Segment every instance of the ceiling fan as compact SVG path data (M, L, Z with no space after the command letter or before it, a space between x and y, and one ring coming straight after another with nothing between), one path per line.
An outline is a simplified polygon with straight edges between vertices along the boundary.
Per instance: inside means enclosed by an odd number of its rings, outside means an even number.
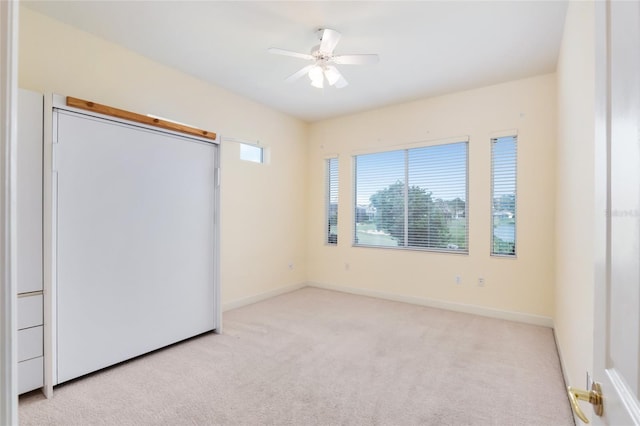
M323 88L325 78L330 86L334 86L340 88L347 86L348 82L338 70L335 65L356 65L373 64L378 62L379 58L377 54L360 54L334 55L334 50L341 36L340 32L326 28L322 28L317 31L320 40L320 44L312 48L310 54L305 54L277 48L273 48L267 49L270 53L294 57L307 60L313 61L313 63L304 67L295 73L288 77L285 81L292 82L307 74L311 80L311 85L318 88Z

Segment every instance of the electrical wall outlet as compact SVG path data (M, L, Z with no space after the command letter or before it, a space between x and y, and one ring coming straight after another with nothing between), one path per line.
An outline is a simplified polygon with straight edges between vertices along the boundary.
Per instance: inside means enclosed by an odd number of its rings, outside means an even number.
M483 277L479 277L478 280L478 286L480 287L484 287L485 283L485 279Z
M294 263L292 262L291 261L288 265L289 270L294 270Z
M462 283L461 278L460 276L456 276L455 278L455 282L458 286L459 285Z

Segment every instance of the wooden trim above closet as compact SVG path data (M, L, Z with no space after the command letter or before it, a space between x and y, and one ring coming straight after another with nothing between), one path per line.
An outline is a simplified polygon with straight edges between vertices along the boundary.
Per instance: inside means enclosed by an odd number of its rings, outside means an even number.
M92 102L68 96L66 99L66 105L72 107L90 111L140 123L187 134L213 140L216 140L216 133L164 120L147 116L140 114Z

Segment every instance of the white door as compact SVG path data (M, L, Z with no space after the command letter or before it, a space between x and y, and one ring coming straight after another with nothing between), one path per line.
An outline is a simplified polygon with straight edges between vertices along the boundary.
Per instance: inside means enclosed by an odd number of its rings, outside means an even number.
M640 1L611 1L606 3L596 3L597 32L601 38L596 57L599 89L597 124L596 181L598 206L596 219L597 227L597 251L594 357L594 380L601 383L604 406L602 417L592 416L594 423L602 425L640 425L640 405L638 398L640 387Z

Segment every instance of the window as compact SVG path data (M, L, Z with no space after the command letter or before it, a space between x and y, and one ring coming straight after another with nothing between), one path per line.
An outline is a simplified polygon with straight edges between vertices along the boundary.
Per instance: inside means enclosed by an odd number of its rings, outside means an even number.
M397 247L417 249L468 252L467 199L467 142L447 144L355 156L355 229L354 244L360 246Z
M258 163L263 163L264 161L263 148L259 146L244 143L240 143L240 159L246 161Z
M509 136L491 139L492 149L492 240L491 251L492 255L509 256L516 256L516 178L517 136Z
M337 244L338 234L337 225L338 227L338 158L331 158L326 160L326 213L326 221L327 225L326 232L326 244Z

